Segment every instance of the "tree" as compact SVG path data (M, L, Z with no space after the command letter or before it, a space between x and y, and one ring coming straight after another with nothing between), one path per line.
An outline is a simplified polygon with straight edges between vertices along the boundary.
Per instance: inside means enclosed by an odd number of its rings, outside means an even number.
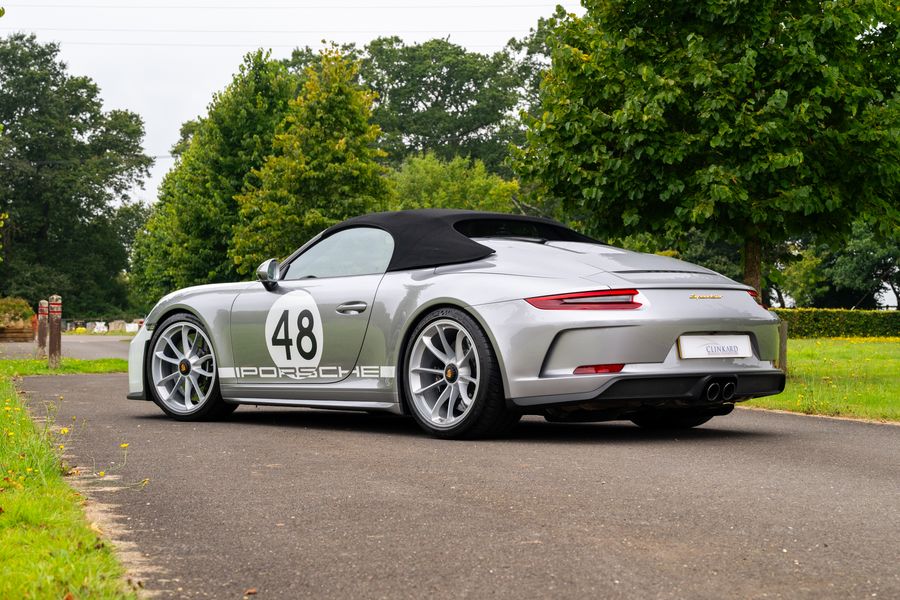
M391 208L395 210L425 208L450 208L504 212L512 212L516 208L514 203L518 188L517 183L488 172L484 164L480 161L457 157L445 162L431 153L423 156L408 158L397 171L390 173L395 193Z
M370 122L373 94L360 88L356 81L356 66L333 49L323 51L317 66L308 67L299 97L291 101L288 114L274 139L272 154L254 174L257 182L237 197L242 221L235 227L230 253L239 272L249 274L264 258L286 256L323 228L352 216L386 208L390 192L383 167L377 163L384 153L376 147L380 129Z
M514 116L522 92L520 77L525 76L506 50L489 55L469 51L442 38L408 45L398 37L383 37L373 40L361 50L353 44L333 45L347 60L359 61L358 82L376 93L372 121L383 129L379 144L386 152L389 164L396 168L408 157L430 152L445 160L460 156L481 160L492 172L508 172L504 165L509 141L519 141L522 136ZM321 59L310 47L296 49L286 63L292 71L302 74Z
M858 221L853 226L851 238L835 254L830 270L832 279L839 288L867 291L872 298L886 285L894 293L896 309L900 309L900 229L894 229L888 236L878 237L872 227L864 222Z
M674 233L696 226L715 239L740 243L745 281L759 290L761 286L761 258L764 248L816 231L820 235L837 239L860 214L888 231L900 221L900 98L897 87L900 59L897 22L899 14L887 0L839 1L755 2L590 0L583 18L558 11L550 38L553 64L540 90L545 111L537 118L528 118L527 144L516 152L515 167L526 185L562 205L594 235L607 236L639 232Z
M383 145L395 165L407 156L431 151L444 160L459 156L481 159L490 170L500 169L507 153L508 140L501 135L518 101L517 87L519 82L509 56L504 51L488 55L469 51L446 40L434 39L418 44L405 45L399 37L377 38L368 44L361 68L362 80L378 94L373 119L384 131Z
M5 221L8 217L8 214L0 212L0 263L3 259L2 250L3 246L2 241L2 232ZM6 10L2 7L0 7L0 19L4 16ZM4 125L0 124L0 134L2 134Z
M0 294L27 297L33 302L52 293L63 294L69 314L93 314L122 311L128 301L119 275L127 266L127 255L116 219L119 206L129 205L129 192L143 180L152 161L142 151L143 123L137 114L120 110L104 111L98 87L89 78L71 75L58 57L58 45L39 43L33 35L15 34L0 40L0 122L5 126L0 136L0 212L10 215L3 231L3 261L0 265Z
M892 290L896 300L900 287L900 235L881 237L875 234L874 229L863 221L856 221L852 227L852 236L838 244L824 243L813 238L792 244L794 257L784 263L781 286L785 292L793 298L797 306L828 308L877 308L879 304L878 297L885 285Z
M233 227L238 223L238 205L234 197L258 183L256 172L270 153L276 129L287 113L289 101L295 96L298 81L280 62L271 60L267 53L256 51L246 55L238 72L225 90L215 95L204 118L184 123L173 152L179 159L161 184L159 198L146 225L135 242L133 283L142 295L154 299L176 288L200 284L230 281L240 277L228 252Z
M508 42L504 51L510 56L519 86L519 100L517 108L533 117L539 116L543 112L541 106L540 86L544 76L551 66L550 49L548 38L552 31L553 20L545 18L540 18L536 27L531 29L527 35L520 39L512 38ZM521 128L521 121L515 124Z

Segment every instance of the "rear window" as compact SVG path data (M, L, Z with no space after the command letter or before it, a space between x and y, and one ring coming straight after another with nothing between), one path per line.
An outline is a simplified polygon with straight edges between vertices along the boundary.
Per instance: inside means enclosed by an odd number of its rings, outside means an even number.
M492 219L473 219L460 221L455 224L456 230L470 238L528 238L552 241L578 241L583 242L588 240L571 230L564 227L546 223L516 220Z

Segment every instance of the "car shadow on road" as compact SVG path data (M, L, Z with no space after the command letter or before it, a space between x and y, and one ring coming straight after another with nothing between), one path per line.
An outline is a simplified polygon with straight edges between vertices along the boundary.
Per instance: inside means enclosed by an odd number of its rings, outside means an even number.
M619 421L592 423L551 423L541 420L525 420L508 436L508 441L518 441L556 443L586 443L609 442L654 443L677 441L705 441L761 439L775 437L777 433L755 429L742 429L718 427L715 420L698 428L666 431L642 429L626 421Z
M715 420L698 428L673 431L657 431L642 429L626 421L564 424L547 422L539 417L525 417L509 435L494 439L479 440L479 443L583 443L624 442L653 443L677 441L703 441L771 438L779 436L776 432L756 429L740 429L718 425ZM403 417L391 414L305 409L250 408L243 406L223 422L240 426L283 427L350 432L366 434L416 437L426 439L431 438L420 429L411 417ZM148 419L168 419L163 414L138 417ZM719 419L727 420L728 416Z

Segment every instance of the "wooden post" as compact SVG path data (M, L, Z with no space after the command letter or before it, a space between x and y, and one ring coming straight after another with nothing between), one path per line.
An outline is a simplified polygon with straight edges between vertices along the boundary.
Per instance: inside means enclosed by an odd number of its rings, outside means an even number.
M788 323L782 320L779 325L779 354L777 362L775 367L787 373L788 369L787 350L788 328Z
M37 358L45 358L47 354L48 317L48 300L40 300L38 307L38 319L37 342Z
M51 295L49 301L49 344L48 365L50 369L56 369L60 367L61 351L61 327L62 301L60 296L56 295Z

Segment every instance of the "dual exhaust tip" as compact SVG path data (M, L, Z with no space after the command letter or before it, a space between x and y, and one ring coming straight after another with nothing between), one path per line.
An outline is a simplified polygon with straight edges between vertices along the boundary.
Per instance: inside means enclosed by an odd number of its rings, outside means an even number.
M718 379L709 383L705 390L705 397L708 402L715 402L719 400L728 402L734 398L736 386L736 381L732 379Z

